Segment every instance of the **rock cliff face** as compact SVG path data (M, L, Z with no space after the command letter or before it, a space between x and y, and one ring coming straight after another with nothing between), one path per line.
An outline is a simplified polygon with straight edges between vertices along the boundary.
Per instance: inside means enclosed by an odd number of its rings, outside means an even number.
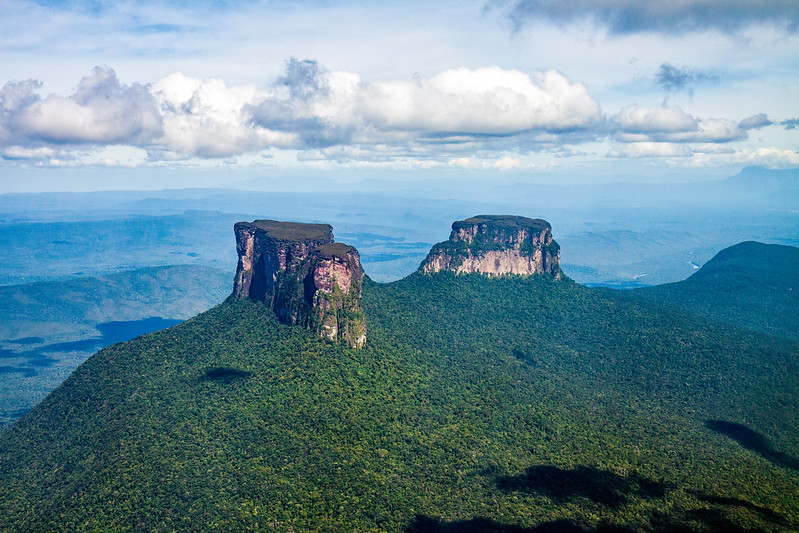
M555 279L561 278L559 245L552 239L550 224L544 220L508 215L481 215L453 223L449 240L435 245L420 267L420 272L433 273L441 271L452 271L458 274L475 272L490 275L518 274L523 275L542 274L551 276Z
M251 223L241 222L234 225L239 258L233 292L233 296L267 302L282 323L304 326L333 341L341 341L353 347L362 347L366 338L365 316L361 305L363 273L358 252L354 247L334 242L331 226L324 224L307 224L266 220L257 220Z

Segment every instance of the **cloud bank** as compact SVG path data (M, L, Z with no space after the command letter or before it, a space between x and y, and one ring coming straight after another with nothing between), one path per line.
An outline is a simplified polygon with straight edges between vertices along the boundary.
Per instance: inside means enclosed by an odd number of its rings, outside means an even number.
M388 145L408 149L412 143L490 143L492 138L516 136L529 131L557 135L591 128L602 120L600 105L590 96L586 87L553 70L530 74L497 68L447 70L433 77L374 83L366 82L352 72L327 72L314 61L291 59L284 74L270 87L262 90L253 85L229 87L219 78L199 80L176 72L150 85L122 85L112 69L97 68L80 82L75 92L67 97L51 95L43 98L36 94L41 85L34 80L8 83L0 92L0 146L39 147L52 145L123 144L149 149L153 157L177 159L183 157L220 158L275 148L307 150L344 145Z
M612 115L605 114L586 86L552 70L529 73L496 67L450 69L428 78L417 77L372 83L349 71L327 71L314 60L288 60L283 74L268 86L245 85L229 86L220 78L198 79L177 72L151 84L122 84L113 69L96 67L69 96L40 96L41 84L34 80L9 82L0 91L0 155L4 160L64 164L83 152L98 152L107 147L122 146L140 149L149 162L229 158L272 150L295 150L299 161L375 164L402 160L431 161L457 166L511 169L521 166L517 158L508 155L546 151L563 158L578 153L569 147L610 140L609 157L683 157L697 152L718 153L717 146L747 139L748 132L773 124L763 112L740 120L695 117L677 106L653 106L629 105ZM669 83L684 86L689 80L672 74ZM503 163L475 163L468 158ZM790 128L791 120L780 123Z

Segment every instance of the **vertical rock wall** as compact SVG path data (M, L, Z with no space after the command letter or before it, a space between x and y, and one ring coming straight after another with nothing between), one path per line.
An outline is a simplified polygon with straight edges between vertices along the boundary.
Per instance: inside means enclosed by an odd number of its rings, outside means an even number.
M358 251L353 247L337 243L324 245L314 251L306 287L310 286L311 301L315 320L320 329L320 334L332 340L338 338L345 339L349 345L359 347L364 344L366 337L366 329L365 316L361 305L363 274Z
M233 296L267 302L282 323L308 327L327 339L343 342L354 347L362 347L366 337L365 316L361 307L363 272L356 248L334 242L331 226L324 224L306 224L265 220L257 220L251 223L241 222L234 225L239 259L234 284Z
M544 220L505 215L481 215L453 223L449 240L435 245L420 267L420 272L433 273L441 271L451 271L458 274L475 272L490 275L518 274L522 275L545 274L557 279L561 278L559 245L552 239L550 224Z

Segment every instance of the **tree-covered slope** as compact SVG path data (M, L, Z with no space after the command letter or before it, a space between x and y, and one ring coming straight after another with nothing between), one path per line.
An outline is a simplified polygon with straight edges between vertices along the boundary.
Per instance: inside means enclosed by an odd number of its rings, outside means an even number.
M799 340L799 248L787 246L747 241L722 250L693 275L684 281L634 290L637 295L739 327Z
M538 278L441 275L414 275L386 286L367 282L363 292L370 334L365 349L349 350L326 342L301 329L278 324L268 307L248 300L230 300L178 326L102 350L79 367L67 381L0 438L0 522L5 530L32 531L186 530L453 531L721 530L799 528L799 370L798 343L691 318L635 297Z
M98 276L0 287L0 428L10 425L65 379L77 366L100 348L175 324L217 304L228 295L232 284L232 273L197 265L177 265L140 269Z

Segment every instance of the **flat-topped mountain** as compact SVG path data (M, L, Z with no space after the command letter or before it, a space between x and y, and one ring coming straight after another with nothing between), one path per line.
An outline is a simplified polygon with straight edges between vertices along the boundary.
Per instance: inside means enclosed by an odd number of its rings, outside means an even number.
M234 295L240 297L249 297L254 300L272 302L275 296L279 272L295 265L308 257L310 251L324 244L333 243L334 239L331 226L326 224L307 224L269 220L256 220L252 223L239 222L234 225L234 229L239 260L234 285Z
M268 220L257 220L251 223L239 222L234 225L239 259L234 284L233 296L268 303L282 323L302 325L333 341L340 340L353 347L361 347L366 340L366 325L361 305L363 273L358 252L354 247L335 242L331 226L326 224L309 224Z
M490 275L516 274L520 275L547 274L558 280L561 276L559 245L553 240L549 223L544 220L508 215L480 215L453 223L449 240L435 245L418 270L424 273L451 271L458 274L475 272Z

